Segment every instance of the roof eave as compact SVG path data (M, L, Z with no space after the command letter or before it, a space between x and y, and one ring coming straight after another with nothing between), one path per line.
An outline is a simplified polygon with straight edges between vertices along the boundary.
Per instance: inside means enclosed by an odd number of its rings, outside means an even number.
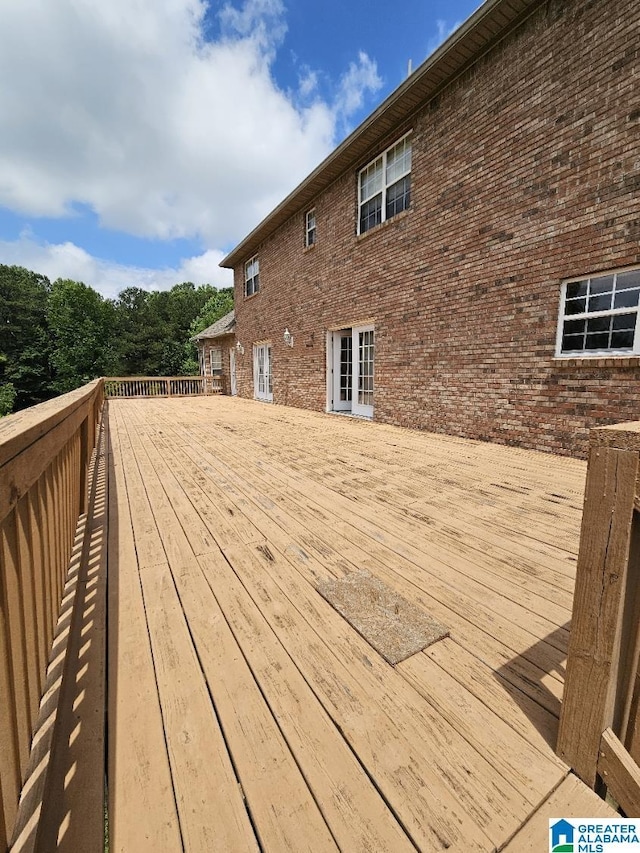
M191 340L195 342L205 340L212 340L221 337L226 336L230 336L235 334L235 329L230 329L232 330L228 330L210 335L205 335L201 334L194 336Z
M219 263L221 267L232 269L244 259L253 255L260 244L294 214L309 204L325 189L359 160L372 145L423 105L448 83L476 61L533 11L544 0L486 0L483 4L376 109L275 208Z

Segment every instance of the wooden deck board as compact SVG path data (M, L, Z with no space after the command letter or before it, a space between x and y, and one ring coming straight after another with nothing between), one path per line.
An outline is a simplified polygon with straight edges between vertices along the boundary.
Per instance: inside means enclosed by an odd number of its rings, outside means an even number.
M532 816L504 849L502 853L537 853L548 849L549 837L549 819L586 817L593 818L615 818L620 817L608 804L589 789L574 775L570 774Z
M109 508L109 674L108 705L109 735L108 776L119 783L109 786L109 849L122 853L127 851L180 853L183 849L177 814L143 599L124 470L126 457L121 448L123 438L120 414L114 406L109 414L111 438Z
M159 763L173 800L165 830L172 826L185 850L198 850L227 833L224 849L237 849L290 850L492 850L505 844L563 782L568 770L553 753L562 688L585 466L579 461L228 398L110 401L116 491L110 505L126 544L110 543L132 574L121 592L139 603L128 612L139 627L121 625L123 645L147 631L146 653L134 657L136 672L156 687L154 725L162 728L164 758ZM314 583L364 568L451 628L451 636L393 668L317 593ZM115 722L121 757L129 744L146 743L131 713L122 712ZM131 788L135 762L119 760L113 801L126 813L122 792ZM118 673L119 682L135 695L132 677ZM221 806L203 806L210 794Z

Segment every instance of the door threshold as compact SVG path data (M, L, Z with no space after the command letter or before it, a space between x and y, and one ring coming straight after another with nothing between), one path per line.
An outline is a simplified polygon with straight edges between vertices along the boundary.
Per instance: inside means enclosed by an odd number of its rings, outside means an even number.
M357 414L347 411L342 411L328 410L328 414L337 416L363 420L373 422L373 416Z

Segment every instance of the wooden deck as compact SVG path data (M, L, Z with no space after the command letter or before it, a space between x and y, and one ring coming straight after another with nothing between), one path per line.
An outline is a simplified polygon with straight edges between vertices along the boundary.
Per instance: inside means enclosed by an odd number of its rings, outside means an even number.
M610 813L554 754L568 637L585 472L582 461L225 397L109 401L109 802L111 851L373 851L475 851L544 849L547 817ZM392 667L316 592L318 581L365 569L449 627L450 636Z

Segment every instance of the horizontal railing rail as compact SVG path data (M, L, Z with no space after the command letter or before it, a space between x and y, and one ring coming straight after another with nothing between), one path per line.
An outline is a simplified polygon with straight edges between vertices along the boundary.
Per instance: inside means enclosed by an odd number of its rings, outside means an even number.
M105 382L105 397L110 398L135 398L181 396L196 396L223 393L223 381L221 376L155 377L133 376L135 377L106 377Z
M62 600L63 589L80 517L87 509L87 475L96 440L96 427L101 416L104 394L104 380L99 379L75 391L0 420L0 850L6 850L16 818L20 792L26 777L31 745L43 692L52 644Z
M640 653L640 422L592 430L591 435L569 649L557 751L583 781L602 794L609 793L628 817L640 817L640 682L638 668Z

